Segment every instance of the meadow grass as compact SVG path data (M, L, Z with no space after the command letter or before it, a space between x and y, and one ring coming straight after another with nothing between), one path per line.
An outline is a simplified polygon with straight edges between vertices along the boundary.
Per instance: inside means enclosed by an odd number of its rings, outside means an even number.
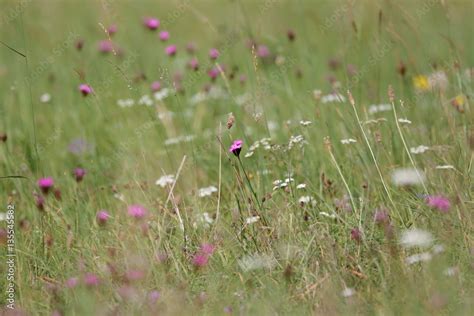
M3 313L13 313L8 304L8 240L12 239L7 206L14 205L15 312L36 315L140 315L144 314L333 315L469 315L473 309L473 175L474 123L471 106L474 76L473 1L455 1L239 1L13 1L1 0L0 93L0 155L2 220L0 242L3 261L0 265ZM143 23L145 16L161 19L158 30L148 30ZM38 179L52 176L55 186L42 193ZM104 53L98 52L98 41L110 40L114 49ZM79 166L87 171L82 181L77 181L72 171ZM236 139L244 140L239 154L228 151ZM197 72L186 66L193 54L200 62ZM175 43L178 54L167 57L164 47ZM170 32L170 40L161 43L157 34L164 29ZM87 83L94 91L84 97L77 88ZM161 82L160 97L149 89L153 81ZM214 47L221 53L214 61L207 54ZM185 49L191 41L198 49L191 55ZM96 218L100 210L108 212L102 222ZM111 24L117 26L116 34L106 33ZM215 69L216 79L210 80L208 70ZM129 98L133 106L119 106ZM296 36L290 41L288 31Z

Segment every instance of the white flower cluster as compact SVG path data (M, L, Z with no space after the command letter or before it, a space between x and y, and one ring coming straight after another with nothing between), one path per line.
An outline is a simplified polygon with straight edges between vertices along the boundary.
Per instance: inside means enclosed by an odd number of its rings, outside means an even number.
M336 102L341 103L345 102L345 98L343 95L336 93L330 93L332 94L325 95L321 97L321 102L324 103L332 103Z
M341 142L341 143L346 145L349 144L358 142L354 139L350 138L346 139L342 139Z
M293 136L293 134L290 138L288 145L288 149L290 150L296 145L300 145L298 146L303 147L305 143L306 145L307 143L308 142L304 139L303 135L299 135Z
M201 197L211 196L213 192L214 193L218 191L218 189L214 186L210 186L208 187L200 188L198 191L198 196Z
M403 186L414 185L419 184L423 182L425 178L423 171L417 169L411 168L402 168L398 169L395 169L392 173L392 181L395 185L399 186Z
M174 175L165 175L161 177L156 181L156 185L163 187L167 186L169 184L173 184L175 181Z
M270 143L271 139L272 138L263 138L260 140L258 140L253 143L249 148L249 150L245 155L246 158L251 157L256 149L261 147L266 150L271 150L272 146Z
M430 149L430 148L424 145L420 145L420 146L410 148L410 152L414 154L420 154L425 152Z
M380 104L376 105L374 104L369 106L369 111L368 109L369 114L374 114L380 112L390 111L392 108L391 104Z
M294 179L291 177L289 177L283 180L279 180L279 179L274 181L273 184L274 185L273 190L276 190L280 188L284 188L288 186L291 182L294 182Z

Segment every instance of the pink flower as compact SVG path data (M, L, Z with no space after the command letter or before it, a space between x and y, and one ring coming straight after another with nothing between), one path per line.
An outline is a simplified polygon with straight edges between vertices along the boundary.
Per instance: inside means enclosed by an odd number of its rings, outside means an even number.
M86 273L83 280L85 285L88 286L98 286L100 282L99 277L94 274L90 273Z
M357 228L353 228L351 231L351 239L356 241L359 242L361 241L362 237L362 232Z
M155 30L160 26L160 22L159 19L155 18L146 18L144 22L144 24L147 28L151 30Z
M375 223L380 224L386 224L390 222L390 218L388 212L384 209L378 209L375 211L374 218Z
M193 43L191 42L186 45L186 51L190 54L194 54L196 51L196 45Z
M188 63L188 67L195 71L198 70L199 66L199 62L198 62L197 58L192 58Z
M208 74L211 79L211 80L215 80L219 74L220 72L218 68L214 67L215 68L211 68L208 72Z
M429 207L438 209L440 211L445 213L448 212L451 206L449 199L441 195L436 195L432 196L428 196L426 199L426 202Z
M69 288L73 288L77 286L79 282L79 279L76 277L72 277L67 280L66 279L65 286Z
M265 58L270 56L270 52L267 46L263 45L259 45L257 48L257 56L261 58Z
M45 201L43 197L41 196L37 196L35 202L36 205L39 210L42 211L44 210L44 205Z
M98 224L101 225L105 225L107 221L108 221L110 217L109 213L105 210L100 210L96 215L96 219Z
M81 182L86 173L85 169L81 168L76 168L74 171L74 175L77 182Z
M114 46L112 42L113 41L107 40L103 40L98 43L98 48L99 52L104 53L109 53L113 51L114 50Z
M176 45L170 45L165 48L165 53L169 56L175 56L177 51L177 49Z
M110 26L107 29L107 33L111 36L113 36L117 31L117 27L115 24Z
M158 81L154 81L153 83L152 81L151 88L152 92L156 92L160 90L161 88L161 83Z
M201 253L197 253L193 258L193 265L199 268L206 266L208 263L209 257L207 254Z
M145 272L141 270L130 270L126 272L126 279L129 281L134 281L139 280L144 278L145 274Z
M205 243L201 245L200 249L200 253L208 255L212 255L214 252L216 248L215 246L209 243Z
M87 84L81 84L79 87L79 91L84 95L82 96L86 96L92 93L93 93L93 89Z
M37 183L41 191L45 194L47 194L49 191L54 185L54 181L52 177L48 177L44 178L40 178Z
M214 60L218 58L220 54L218 50L215 48L211 48L209 52L209 54L210 58Z
M161 296L160 292L156 290L152 290L154 291L149 292L148 295L149 304L154 305L157 301Z
M128 207L128 214L133 217L137 219L140 219L146 216L148 212L147 209L140 205L132 205Z
M232 144L229 149L229 152L231 152L236 156L238 157L240 154L242 148L243 142L242 140L235 140Z
M159 39L162 41L167 41L169 39L170 35L168 31L161 31L159 34Z

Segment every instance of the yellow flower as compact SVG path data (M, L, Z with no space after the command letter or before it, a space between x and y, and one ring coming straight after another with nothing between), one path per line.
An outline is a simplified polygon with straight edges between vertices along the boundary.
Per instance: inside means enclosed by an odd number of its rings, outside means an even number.
M429 81L427 77L423 75L418 75L413 78L413 83L416 89L420 91L426 91L430 89L430 85Z

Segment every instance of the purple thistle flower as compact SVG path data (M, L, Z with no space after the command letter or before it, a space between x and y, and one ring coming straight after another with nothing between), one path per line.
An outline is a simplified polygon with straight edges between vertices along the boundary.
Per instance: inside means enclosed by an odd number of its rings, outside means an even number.
M188 63L188 67L195 71L198 70L199 67L199 63L196 57L192 58Z
M148 212L147 209L140 205L132 205L128 207L128 214L133 217L137 219L140 219L146 216Z
M212 80L214 81L217 77L219 74L219 69L215 67L211 68L208 72L208 75L211 79Z
M39 187L44 194L47 194L54 185L54 181L52 177L47 177L45 178L40 178L37 183Z
M362 233L359 228L353 228L351 231L351 239L355 241L360 242L362 238Z
M239 157L240 153L242 148L243 142L242 140L235 140L232 144L229 149L229 152L232 152L235 156Z
M209 57L213 60L217 59L218 58L220 54L218 50L215 48L211 48L209 52Z
M150 30L155 30L160 26L160 22L159 19L149 17L151 18L145 18L144 23L145 26Z
M81 182L83 179L86 173L85 169L81 168L76 168L74 171L74 175L77 182Z
M114 50L114 46L112 41L110 40L100 40L98 44L98 51L105 54L108 53L112 52Z
M384 209L377 209L374 214L374 220L376 224L385 224L389 223L390 219L388 212Z
M94 286L98 286L100 282L100 280L98 276L92 273L86 273L83 280L85 285L88 286L92 287Z
M168 31L161 31L159 34L159 39L164 42L168 40L170 37L170 35Z
M437 209L442 212L446 214L449 210L451 206L449 199L441 195L435 195L431 196L427 196L426 198L426 202L429 207Z
M160 90L161 88L161 83L158 81L154 81L153 83L152 81L151 88L152 92L156 92Z
M87 84L81 84L79 87L79 91L84 95L82 96L86 96L92 93L93 93L93 89Z
M111 36L113 36L117 31L117 27L115 24L110 26L107 29L107 33Z
M217 247L209 243L205 243L201 245L200 249L200 253L208 255L212 255L214 252L216 248Z
M270 56L270 52L267 46L263 45L258 45L257 50L257 56L261 58L266 58Z
M109 213L105 210L100 210L96 215L96 219L98 224L103 226L104 225L106 224L110 217Z
M169 56L175 56L177 52L177 46L173 44L174 45L170 45L165 48L165 53Z
M206 266L208 263L209 257L207 254L201 253L197 253L193 258L192 262L195 267L200 268Z

